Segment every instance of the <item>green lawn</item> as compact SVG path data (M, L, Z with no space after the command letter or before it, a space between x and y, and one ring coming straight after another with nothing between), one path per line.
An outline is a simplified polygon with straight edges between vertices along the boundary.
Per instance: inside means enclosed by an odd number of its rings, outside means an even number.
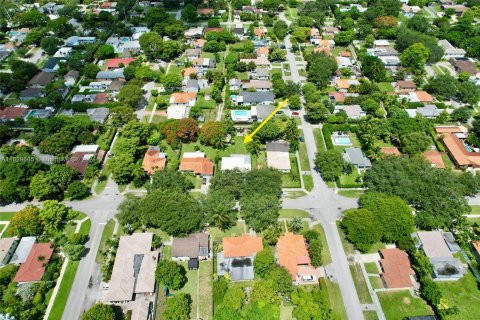
M279 218L292 218L296 217L301 218L307 218L309 217L309 213L305 211L298 209L280 209L280 214Z
M299 171L297 159L295 155L290 155L291 171L288 173L284 173L282 176L282 187L287 188L300 188L301 186L300 176Z
M380 289L384 288L383 282L380 277L376 276L370 276L368 277L373 289Z
M308 194L305 193L307 192L301 191L288 191L287 193L286 191L285 198L292 199L294 199L302 197Z
M186 152L195 152L195 146L198 146L199 150L205 153L206 157L210 158L210 159L214 160L217 155L221 157L225 156L229 156L232 154L247 154L246 148L243 142L244 137L236 136L233 141L233 143L223 150L219 150L209 146L202 145L198 142L186 144L182 144L182 155Z
M209 233L212 240L220 240L225 237L240 236L244 233L244 227L245 223L242 221L237 221L236 225L227 230L223 231L216 227L209 227Z
M331 256L325 234L323 228L320 224L315 224L312 229L318 232L322 241L323 246L322 255L322 259L323 265L326 265L332 262Z
M104 166L104 167L101 172L100 175L97 180L97 183L94 189L95 193L99 194L100 193L104 190L108 181L111 171L108 165L108 159L107 161Z
M385 82L381 82L383 83L377 83L378 88L379 86L380 91L385 92L394 92L394 89L391 83Z
M48 318L50 320L61 320L62 316L70 291L74 281L75 275L80 261L69 261L68 263L58 291L52 308L50 314Z
M339 184L338 182L339 187L352 188L358 188L362 187L362 183L356 181L358 177L359 179L360 175L356 169L354 169L352 173L347 175L341 175L339 178Z
M471 208L471 214L480 214L480 205L472 205Z
M446 300L448 306L455 306L459 309L459 314L447 316L445 319L452 320L472 319L472 315L480 315L480 293L475 278L469 269L468 273L461 279L457 281L453 281L437 282L443 295Z
M299 153L301 170L304 171L309 171L310 169L309 159L308 157L307 150L306 146L304 142L300 142L299 145Z
M294 307L293 305L287 305L289 306L284 305L284 304L283 300L282 303L280 306L280 320L293 320L293 316L292 314Z
M364 319L367 320L378 320L378 316L376 312L377 311L363 311Z
M13 216L16 212L0 212L0 221L10 221Z
M402 320L406 317L411 316L415 316L432 315L433 313L431 309L421 298L413 297L408 289L403 291L389 292L379 292L378 297L387 320Z
M110 219L105 226L102 235L100 242L98 251L95 259L97 263L101 264L103 261L103 256L99 253L104 250L106 245L106 241L111 238L112 238L114 229L115 223L113 219Z
M372 299L370 294L364 277L361 268L360 264L349 265L354 282L360 302L361 303L367 304L372 303Z
M310 175L303 175L304 185L305 189L308 191L312 191L314 186L313 179L314 178Z
M196 310L198 302L198 298L197 291L199 271L197 270L188 270L188 263L185 261L180 263L182 264L186 271L186 275L188 280L184 287L180 290L175 292L180 292L190 294L192 301L191 306L190 319L197 319L197 314Z
M322 287L326 287L328 292L330 303L335 319L348 319L346 313L340 289L338 284L324 279L323 277L320 281L322 285Z
M317 151L325 151L326 149L326 147L323 138L323 134L321 130L322 129L316 128L314 130L314 135L317 147Z
M379 274L379 270L376 263L374 262L368 262L370 263L365 263L364 265L367 273L372 274Z
M213 263L210 259L210 261L200 261L199 278L200 285L199 292L199 319L213 319L213 307L212 284Z
M199 96L195 104L195 107L198 107L202 109L215 109L217 105L213 99L211 99L207 101L203 96Z
M345 197L354 198L359 198L364 192L364 190L340 190L339 189L338 194L343 196Z

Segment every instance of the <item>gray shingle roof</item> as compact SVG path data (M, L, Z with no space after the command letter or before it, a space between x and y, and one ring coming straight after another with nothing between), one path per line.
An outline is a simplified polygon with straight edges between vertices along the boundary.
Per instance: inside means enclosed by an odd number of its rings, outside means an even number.
M358 167L371 167L371 163L369 159L365 156L360 148L354 147L349 147L351 148L346 148L344 153L343 156L345 160L346 161L353 164Z
M275 99L275 95L270 91L262 91L260 92L241 92L239 95L244 98L243 99L243 103L254 103L273 102Z

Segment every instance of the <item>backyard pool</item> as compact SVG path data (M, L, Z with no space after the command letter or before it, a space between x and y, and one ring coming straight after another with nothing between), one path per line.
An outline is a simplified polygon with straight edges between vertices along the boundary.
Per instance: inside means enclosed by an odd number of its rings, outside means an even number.
M352 145L351 140L349 136L332 136L332 140L334 145L344 146L348 146Z
M248 110L233 110L234 116L239 117L245 117L250 116L250 111Z
M467 151L468 152L472 152L472 148L471 150L470 146L468 146L468 145L464 143L464 146Z
M127 42L130 41L130 38L126 37L122 37L121 39L123 42Z

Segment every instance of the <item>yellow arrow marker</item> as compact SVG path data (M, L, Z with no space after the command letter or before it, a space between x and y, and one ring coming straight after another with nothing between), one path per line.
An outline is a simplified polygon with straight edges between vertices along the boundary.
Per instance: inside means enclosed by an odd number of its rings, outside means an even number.
M288 99L285 99L284 101L280 103L278 107L270 114L268 116L251 134L247 134L244 139L244 144L246 144L252 141L253 140L253 136L273 117L288 101Z

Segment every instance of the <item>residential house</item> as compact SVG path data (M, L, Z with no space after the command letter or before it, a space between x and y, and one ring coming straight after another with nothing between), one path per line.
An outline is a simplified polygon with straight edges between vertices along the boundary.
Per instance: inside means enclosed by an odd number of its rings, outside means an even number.
M242 88L244 90L248 90L253 89L258 92L259 91L265 92L266 91L270 91L272 88L272 82L268 80L251 80L248 82L243 83Z
M160 153L160 148L157 146L149 146L144 156L142 163L142 169L151 175L155 173L156 171L160 171L164 169L166 164L166 154L161 152Z
M118 93L123 86L124 86L126 82L123 80L113 80L107 88L108 91L110 91L115 94L116 93Z
M251 171L251 156L247 154L233 154L228 157L222 157L221 164L222 171L233 170L247 171Z
M220 276L224 276L228 273L232 281L254 280L254 266L253 264L256 254L263 249L262 237L245 234L239 237L224 237L222 241L223 250L217 254L217 274Z
M124 73L124 69L115 69L113 70L101 71L97 73L96 78L98 81L109 80L118 80L125 79Z
M374 43L374 48L386 48L390 47L390 43L389 41L384 39L379 39L381 40L375 40Z
M192 79L188 79L190 80L184 81L183 80L182 91L192 93L198 93L202 87L203 88L205 86L205 82L202 80Z
M442 5L441 8L445 11L450 9L454 10L457 17L459 17L468 9L466 6L462 5Z
M79 175L83 176L87 168L90 161L95 160L95 159L100 160L98 156L103 157L103 152L101 153L98 151L100 150L98 145L77 145L72 149L71 153L71 157L67 160L66 165L74 169Z
M438 45L442 47L444 49L444 53L443 58L447 59L454 58L464 58L466 51L463 49L454 47L448 40L443 39L438 41Z
M79 45L86 44L95 43L96 39L96 37L86 37L76 36L72 36L65 40L65 46L70 47L74 47Z
M397 248L393 248L391 249L384 249L380 250L380 254L381 258L380 263L382 270L381 278L385 284L386 288L391 289L403 289L412 288L414 285L414 279L412 279L415 273L411 266L408 256L404 251Z
M66 87L73 87L75 84L80 75L81 74L77 71L75 70L71 70L67 72L64 77L64 83Z
M240 40L245 40L247 36L247 30L241 25L239 25L235 27L233 31L234 35Z
M242 81L239 79L233 78L229 80L229 87L230 91L240 91L242 88Z
M406 110L412 118L419 114L420 115L426 118L433 119L439 117L442 112L443 111L439 109L435 106L437 105L427 104L422 107L418 107L418 108L414 110L410 110L408 109ZM413 111L414 112L409 112L409 111Z
M206 42L206 40L204 39L195 39L192 43L193 47L196 49L202 49Z
M480 152L471 148L466 142L466 139L468 135L468 130L462 126L436 126L435 130L437 134L442 140L445 147L450 157L456 166L463 169L467 169L471 170L480 168Z
M22 101L27 101L29 100L41 98L46 96L44 89L45 88L27 88L21 91L20 90L19 99Z
M267 167L279 170L283 172L290 172L291 168L289 149L289 143L285 141L280 140L273 142L267 142L266 146L267 160Z
M400 80L396 82L395 82L394 86L396 91L399 92L411 92L416 90L416 85L413 81L409 80Z
M449 61L454 67L457 72L464 72L468 73L472 76L475 77L479 77L480 75L478 70L474 62L467 58L450 58Z
M310 43L314 45L319 45L322 38L318 29L314 27L313 26L310 30Z
M410 6L404 3L401 8L402 14L407 17L410 18L414 16L416 14L421 11L421 8L418 6Z
M262 39L266 36L267 32L267 29L264 27L257 27L259 28L254 28L253 34L256 39Z
M199 58L191 60L194 67L197 67L198 73L204 74L205 73L210 69L214 69L216 66L216 60L211 58Z
M178 261L197 260L203 260L208 259L209 255L209 234L202 232L191 234L186 237L173 237L172 242L172 247L171 254L172 260Z
M33 77L27 84L28 87L33 88L44 88L54 80L55 76L55 74L47 72L42 71Z
M251 110L251 114L252 120L260 122L264 121L274 110L275 109L273 106L269 105L258 105L256 106L252 106Z
M19 243L19 240L15 238L4 238L0 239L0 267L2 267L9 263L10 259L12 258Z
M36 237L22 237L19 243L16 248L14 253L10 260L9 264L19 265L25 262L31 251L36 241Z
M258 58L266 58L268 59L269 52L269 48L267 47L262 47L255 49L255 53L256 53Z
M179 106L192 107L195 105L197 94L193 92L175 92L177 93L173 93L170 97L169 104L170 102L170 107L175 107Z
M354 165L357 169L362 170L370 169L372 165L371 164L370 160L365 156L360 148L356 147L349 147L344 150L344 152L342 155L345 161Z
M28 114L29 110L27 106L23 106L5 107L0 107L0 122L3 123L9 121L15 121L16 119L20 119L25 117Z
M53 58L49 58L42 69L43 72L52 73L54 73L60 68L59 63L61 60L62 62L62 58L58 57L51 57Z
M328 92L329 100L335 103L341 103L345 102L346 94L345 92Z
M115 58L111 59L108 59L106 62L106 66L108 70L110 70L127 67L127 66L135 60L134 58Z
M199 59L201 54L201 50L199 49L187 49L185 52L186 55L188 60L191 61L194 59Z
M200 26L198 27L194 27L189 29L184 32L184 35L186 39L198 39L202 37L204 33L204 27Z
M361 105L336 105L335 107L335 111L333 112L337 113L341 110L345 111L346 114L349 119L359 119L366 116L366 112L359 106Z
M444 238L442 231L418 231L412 235L416 241L416 246L423 251L429 260L433 267L433 281L460 280L466 272L465 268L460 260L454 258L452 253Z
M341 92L347 92L350 87L352 86L356 86L360 85L360 82L356 79L337 79L335 83L336 88Z
M291 276L294 283L298 285L301 284L309 284L318 283L320 274L311 264L311 262L304 238L302 235L298 235L291 232L287 232L279 237L276 246L276 254L279 265L285 268Z
M211 17L215 16L214 15L214 9L212 8L198 8L197 11L197 15L202 18Z
M180 105L178 106L169 106L167 109L167 119L173 119L180 120L178 119L188 118L190 111L191 107L187 106Z
M53 249L50 243L35 243L32 247L25 262L22 263L15 276L14 281L17 283L26 283L37 282L41 280L45 272L45 267L48 263L53 253Z
M338 69L342 69L346 68L351 69L353 66L353 64L350 58L346 57L336 57L337 65L338 65Z
M132 33L133 33L131 37L134 40L139 40L140 36L151 31L151 29L147 27L143 26L138 26L136 27L131 27Z
M422 154L423 157L433 165L431 166L441 169L445 169L445 164L443 160L442 156L444 153L439 152L435 150L430 150L423 153Z
M61 47L55 52L54 57L61 58L65 58L69 57L74 48L70 47Z
M91 121L103 123L108 119L109 113L109 109L107 108L101 107L99 108L91 108L86 110L87 113L90 118Z
M192 172L196 175L207 176L212 176L214 171L214 163L208 158L206 158L204 152L185 152L181 160L179 170L183 172Z
M38 119L45 119L50 117L53 115L53 111L54 111L53 107L47 107L44 109L39 109L29 110L28 114L25 117L25 119L35 118Z
M270 78L270 74L268 69L264 68L257 68L249 72L249 79L260 80L269 80Z
M109 286L105 296L105 301L118 303L139 300L142 296L147 297L152 296L155 291L155 270L158 263L159 251L151 251L152 247L153 233L133 233L132 235L122 236L120 238Z
M399 93L399 97L403 99L405 99L409 102L413 102L432 103L433 101L433 97L425 91L415 91L411 92L407 92Z
M184 80L189 80L191 77L191 75L197 75L198 71L196 67L190 67L183 69L181 72L184 78Z
M340 31L337 27L331 26L326 26L323 30L323 35L325 36L332 37L339 33Z
M255 92L241 91L238 96L233 97L234 102L239 105L243 105L247 106L254 105L273 105L275 100L274 92L268 91L259 91Z
M258 57L260 58L252 59L240 59L240 61L245 63L248 64L252 62L254 63L257 68L266 68L270 69L271 68L271 64L269 60L266 58Z
M472 250L473 254L475 257L477 261L477 263L480 263L480 241L476 240L477 241L471 241Z

